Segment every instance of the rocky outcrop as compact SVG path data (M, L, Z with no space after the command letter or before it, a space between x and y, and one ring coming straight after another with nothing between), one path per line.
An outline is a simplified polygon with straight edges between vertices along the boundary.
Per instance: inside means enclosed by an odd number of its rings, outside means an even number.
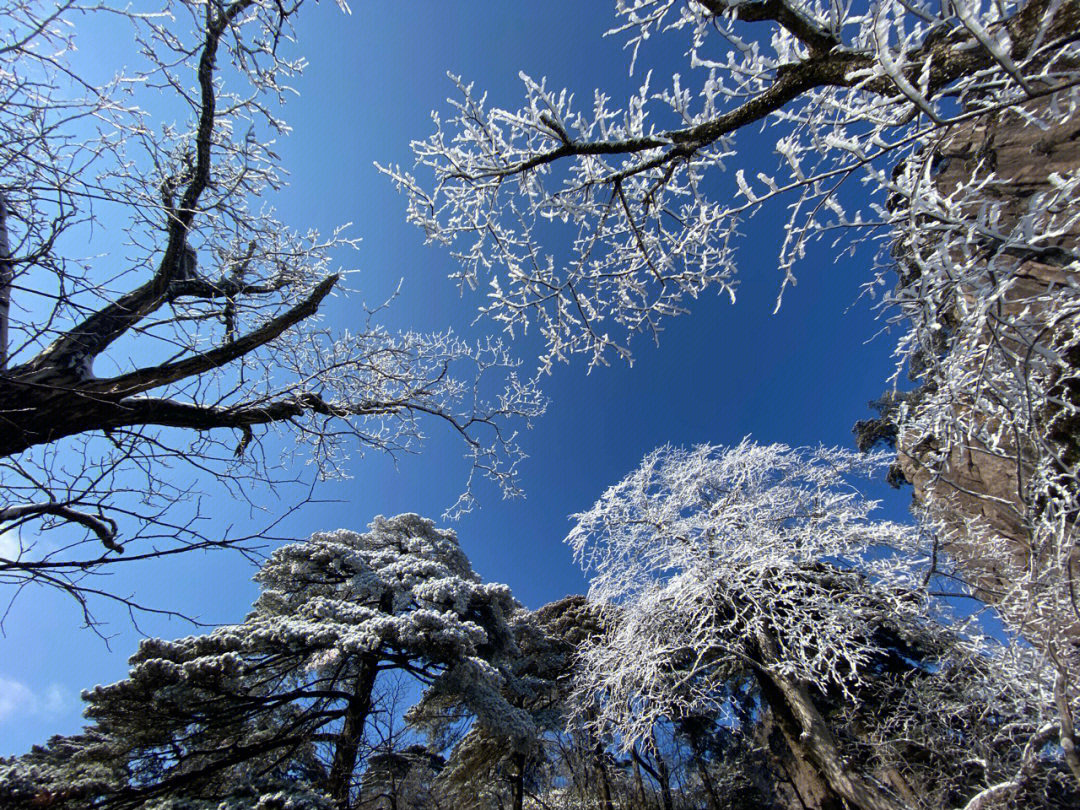
M1034 535L1050 500L1075 503L1080 445L1080 351L1077 347L1080 319L1075 292L1080 283L1080 267L1074 258L1080 248L1080 211L1054 210L1056 227L1034 245L1013 237L1045 212L1038 208L1048 191L1080 170L1080 114L1048 128L1032 119L1050 119L1055 106L1068 103L1063 94L1032 102L1023 109L984 116L950 130L933 157L937 190L947 198L974 177L987 178L978 192L990 215L983 214L985 244L974 238L961 246L979 284L958 278L949 300L935 302L942 333L973 328L968 313L980 310L979 332L950 344L946 338L942 354L919 379L935 394L900 417L895 436L900 470L914 488L915 499L938 518L942 547L980 597L996 605L1012 593L1011 610L1026 609L1014 590L1019 577L1029 577L1043 565L1077 564L1075 515L1066 510L1054 518L1062 528L1055 543L1072 543L1065 555ZM1080 613L1063 627L1060 613L1052 617L1025 616L1020 623L1041 634L1044 620L1058 623L1054 631L1080 640ZM901 259L901 285L918 284L922 271ZM944 367L952 378L967 376L976 383L943 391L948 381L934 377ZM973 196L959 194L957 216L968 217ZM998 386L984 370L993 362L1009 386ZM919 407L952 410L945 420ZM1061 574L1071 580L1080 574L1080 565Z

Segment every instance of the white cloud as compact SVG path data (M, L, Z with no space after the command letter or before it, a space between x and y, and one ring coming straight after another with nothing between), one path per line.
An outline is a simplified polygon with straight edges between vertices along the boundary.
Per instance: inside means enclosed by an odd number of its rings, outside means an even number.
M39 704L39 708L42 713L52 716L63 714L71 704L69 697L68 691L58 684L53 683L46 690L42 699Z
M56 550L56 545L43 541L33 533L23 534L19 528L13 528L0 532L0 558L11 560L19 560L42 559L48 554Z
M22 551L21 540L17 529L10 529L0 533L0 558L4 558L10 560L14 560L18 559Z
M22 682L0 676L0 724L16 716L37 716L54 717L67 713L74 705L69 690L57 683L50 684L40 695L36 693Z
M32 691L20 682L0 677L0 723L17 714L31 714L35 712L37 707L37 701Z

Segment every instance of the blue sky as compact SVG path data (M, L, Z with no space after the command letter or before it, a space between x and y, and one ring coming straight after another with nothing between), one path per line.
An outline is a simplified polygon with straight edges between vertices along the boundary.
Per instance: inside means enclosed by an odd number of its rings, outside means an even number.
M632 346L637 361L587 372L582 363L560 367L544 382L552 407L521 441L530 457L521 469L526 499L504 501L492 487L480 489L482 507L454 525L477 571L487 580L506 582L529 608L587 587L562 540L570 526L567 515L584 509L659 444L734 443L750 433L760 442L852 445L850 427L868 414L866 402L880 395L892 370L893 337L883 334L869 302L857 300L873 259L869 252L836 264L826 247L812 253L798 269L799 283L772 314L782 277L775 264L782 208L746 222L741 245L738 302L710 294L692 304L692 314L668 321L658 348L642 337ZM340 15L332 2L305 9L297 25L301 48L311 62L285 115L294 130L279 150L292 185L274 201L284 222L328 231L346 221L363 240L359 251L341 254L342 267L359 269L349 284L361 292L325 307L327 323L344 329L356 324L360 301L381 302L401 283L401 294L385 318L395 328L483 333L491 324L471 325L480 296L460 296L447 276L456 266L441 248L423 245L421 233L404 222L405 199L373 168L373 162L410 164L409 140L431 133L430 111L447 109L448 70L488 90L490 104L514 107L523 98L519 70L589 99L597 85L622 98L634 87L620 38L601 36L612 23L612 3L595 0L413 2L354 0L352 16ZM53 592L26 592L16 602L0 639L0 755L17 753L55 733L71 733L80 727L78 691L123 677L139 636L124 614L104 612L114 636L109 644L80 627L76 609ZM363 529L374 515L412 511L435 517L455 501L469 470L459 442L434 423L425 452L393 461L377 454L352 455L351 480L321 486L319 502L286 523L291 537L339 527ZM250 563L222 552L122 570L107 586L215 622L241 621L255 595ZM690 71L680 56L685 40L676 34L650 42L638 65L650 64L659 78ZM88 36L78 58L106 68L131 42ZM768 135L741 134L739 165L772 168ZM874 494L885 499L881 516L904 519L911 493L881 487ZM245 511L222 499L209 505L215 521L244 524ZM146 620L140 625L147 634L172 636L193 632L183 623ZM516 349L530 368L539 346L523 339Z

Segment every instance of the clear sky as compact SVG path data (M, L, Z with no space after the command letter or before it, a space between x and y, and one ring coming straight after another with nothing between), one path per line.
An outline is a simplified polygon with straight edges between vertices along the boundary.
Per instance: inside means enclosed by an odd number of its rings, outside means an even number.
M692 314L668 321L658 348L643 337L633 344L636 361L588 373L582 363L560 367L545 382L552 407L521 441L530 457L521 470L526 499L504 501L492 487L480 488L482 507L454 525L476 569L485 579L508 583L521 601L532 608L587 586L562 541L569 528L568 514L585 509L659 444L734 443L749 434L761 442L852 445L851 428L887 385L894 342L868 301L858 299L861 284L869 279L870 253L837 264L823 247L797 268L799 283L772 315L782 276L776 268L777 238L784 211L780 207L747 222L739 249L741 280L736 304L712 294L692 303ZM364 238L360 250L340 255L341 266L360 270L349 283L360 292L324 307L328 325L356 326L360 301L379 302L403 284L386 320L395 328L480 334L492 324L470 325L481 295L460 297L447 275L456 267L445 250L423 245L422 234L404 221L405 200L373 166L373 162L411 164L408 142L431 133L430 111L447 109L448 70L488 90L490 104L515 108L523 97L519 70L588 99L599 85L618 100L630 93L629 60L619 37L601 37L613 20L612 3L601 0L443 0L353 0L352 16L343 16L330 1L305 9L297 24L301 50L311 62L284 114L295 130L279 149L292 184L275 202L283 220L300 229L353 222L352 234ZM122 678L140 635L124 615L107 612L110 645L80 626L77 610L54 592L26 592L15 603L0 638L0 755L18 753L53 734L79 730L79 690ZM457 498L468 471L460 442L433 423L425 453L393 462L379 454L352 455L351 480L323 485L317 493L326 501L306 508L286 525L293 536L340 527L363 529L374 515L413 511L435 518ZM249 562L221 552L123 570L107 586L218 623L242 620L255 595ZM685 39L678 33L650 42L638 65L652 65L657 79L690 70L681 56ZM100 67L119 67L132 40L98 35L82 40L78 58ZM770 140L755 132L740 135L741 165L773 169ZM905 517L910 493L880 486L884 517ZM209 514L223 526L246 521L246 509L223 499L210 504ZM175 636L193 632L188 624L147 620L140 625L149 634ZM534 364L538 345L525 339L516 346L528 369Z

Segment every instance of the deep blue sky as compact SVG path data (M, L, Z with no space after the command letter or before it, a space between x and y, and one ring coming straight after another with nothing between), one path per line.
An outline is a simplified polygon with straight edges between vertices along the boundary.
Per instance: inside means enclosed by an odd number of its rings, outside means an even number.
M859 285L869 279L869 253L836 265L824 248L798 267L799 282L776 315L771 314L782 277L776 268L776 241L782 208L748 221L739 251L741 284L736 305L712 294L692 304L692 314L668 321L658 348L643 338L634 344L636 362L586 372L583 363L560 368L545 382L552 407L522 442L530 457L521 470L527 498L503 502L491 487L480 488L482 507L454 526L477 571L488 580L506 582L529 608L587 587L562 540L569 528L568 515L584 509L659 444L734 443L750 433L760 442L851 445L851 426L867 414L866 403L881 393L892 370L890 335L870 339L883 327L866 301L858 301ZM354 0L352 16L341 15L329 1L305 10L296 27L310 65L285 113L295 132L279 147L292 186L274 201L286 223L328 231L347 220L364 240L359 251L341 255L342 267L359 269L350 284L362 292L350 299L336 298L325 311L331 326L354 326L360 300L380 302L402 281L402 293L386 318L397 328L468 331L480 296L460 298L447 275L455 266L443 249L423 245L421 233L404 222L405 201L371 163L411 163L408 141L431 133L430 110L446 111L450 70L488 90L490 104L517 107L522 97L519 70L589 99L598 85L618 100L629 93L628 58L618 37L601 38L613 19L611 2L467 0L457 2ZM17 601L0 640L0 755L19 752L54 733L71 733L80 727L78 691L122 677L139 636L123 615L110 615L111 650L80 624L76 610L52 592L27 593ZM461 445L433 423L425 453L393 462L374 453L351 461L352 480L325 485L319 496L334 501L309 507L287 525L294 536L340 527L363 529L374 515L413 511L436 517L454 501L468 472ZM241 621L255 595L250 563L220 552L121 572L107 586L216 622ZM655 67L654 88L675 70L688 77L681 34L651 42L638 63ZM97 36L81 43L80 59L108 67L131 46L130 39ZM746 166L774 167L767 135L754 132L740 137ZM886 517L903 518L910 495L880 487ZM188 625L147 620L144 631L169 636L188 634ZM216 520L243 522L244 511L222 500L210 507ZM524 340L517 348L530 368L538 347Z

